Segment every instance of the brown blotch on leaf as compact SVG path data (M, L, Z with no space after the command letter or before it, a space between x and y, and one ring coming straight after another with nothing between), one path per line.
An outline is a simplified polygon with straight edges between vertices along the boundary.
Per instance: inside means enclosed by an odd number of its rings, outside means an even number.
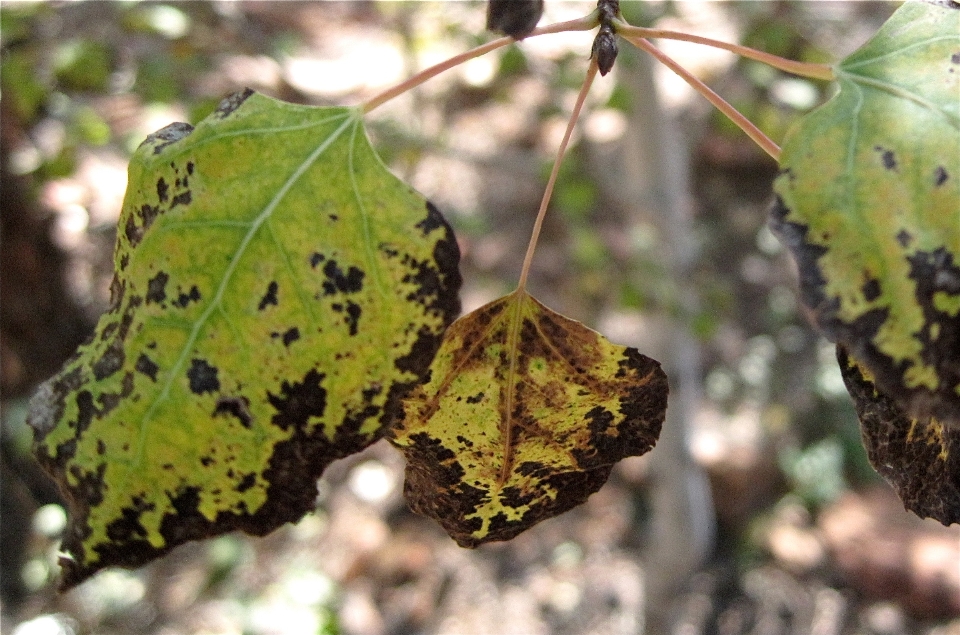
M156 144L153 150L154 154L159 154L168 146L188 136L195 129L190 124L182 122L175 122L166 126L155 132L148 135L140 147L146 144Z
M879 391L876 385L865 377L860 367L842 346L837 346L837 355L843 380L853 400L860 423L862 440L870 462L879 474L893 486L906 508L921 517L933 518L945 525L960 523L960 428L950 427L929 418L912 420L895 401Z
M217 118L224 119L237 109L246 100L256 92L249 88L245 88L225 98L219 103L214 113Z

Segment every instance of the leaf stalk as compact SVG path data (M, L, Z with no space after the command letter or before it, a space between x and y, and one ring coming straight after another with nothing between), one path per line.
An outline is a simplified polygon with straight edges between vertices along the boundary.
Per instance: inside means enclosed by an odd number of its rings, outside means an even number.
M543 222L554 188L558 175L561 163L587 94L599 69L597 61L594 57L591 61L560 145L557 154L538 212L533 228L521 270L517 291L523 291L525 288L532 260L541 230Z
M836 79L832 65L803 62L788 59L759 50L737 44L729 43L697 35L673 31L633 26L618 18L615 23L618 34L628 38L634 37L648 39L669 39L699 44L729 51L743 57L757 61L791 74L812 79L827 81L832 81Z
M497 49L515 42L514 38L506 36L494 40L459 54L417 73L404 81L381 92L365 102L361 106L362 113L366 114L394 98L424 83L439 74L472 59L479 57ZM596 11L584 17L574 20L558 23L537 28L524 39L541 35L570 31L585 31L596 27L598 23L598 16Z
M642 37L624 36L627 41L652 55L657 59L676 73L724 114L763 150L775 160L779 162L780 147L745 116L719 95L677 62L665 54Z

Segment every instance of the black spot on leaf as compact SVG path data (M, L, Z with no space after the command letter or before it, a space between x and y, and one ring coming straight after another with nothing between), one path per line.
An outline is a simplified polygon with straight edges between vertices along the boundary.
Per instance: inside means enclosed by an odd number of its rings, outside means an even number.
M361 307L351 301L347 302L346 310L347 316L345 320L349 328L349 334L352 336L356 335L358 331L358 323L362 313Z
M277 295L278 289L278 283L272 280L269 284L266 292L261 299L258 305L258 310L263 311L267 306L274 305L274 306L278 305L278 299Z
M871 279L864 283L862 290L864 296L867 301L873 301L881 295L881 287L879 281L876 279Z
M267 392L267 399L277 413L271 418L272 423L285 430L304 426L311 417L322 417L325 411L326 405L327 392L322 385L326 375L319 372L315 369L311 369L300 382L290 383L284 381L281 386L281 392L280 396Z
M897 240L900 245L905 248L909 246L913 239L912 235L907 231L905 229L901 229L898 233L896 237Z
M942 166L938 166L935 171L934 182L937 187L941 186L949 179L949 175L946 169Z
M192 200L192 195L190 189L183 192L174 196L172 200L170 206L170 210L179 205L189 205Z
M235 489L237 492L242 493L248 490L254 486L256 482L256 473L248 473L241 478Z
M218 398L213 414L214 416L229 415L238 419L242 426L249 429L253 422L253 417L249 409L249 401L246 397L226 396Z
M163 177L160 177L157 182L157 194L158 200L162 203L168 201L168 194L169 186Z
M148 281L148 289L145 297L147 304L154 303L162 303L166 298L165 288L170 276L167 273L161 271Z
M292 327L283 333L275 332L271 333L271 338L280 338L285 346L288 346L299 339L301 335L297 327Z
M179 308L184 308L192 302L196 302L201 299L201 295L196 285L192 285L188 293L182 292L178 295L177 299L173 301L173 304Z
M208 392L214 392L220 390L220 383L218 377L218 369L210 365L205 359L194 358L191 362L191 366L187 373L190 391L198 395Z
M419 229L422 231L425 236L435 230L446 226L445 220L441 213L435 205L428 200L426 203L427 216L415 225Z
M874 150L881 153L881 159L884 169L896 171L897 167L897 162L895 154L892 150L885 149L881 146L875 146Z
M486 394L482 391L474 395L466 398L466 402L470 404L475 404L481 402L485 395Z
M321 254L315 251L310 257L310 264L311 268L316 268L316 266L325 260L325 257Z
M362 281L365 275L363 271L351 265L345 273L334 260L330 260L324 265L323 272L327 278L323 285L324 295L333 295L337 293L352 293L359 292L362 288Z
M110 523L107 527L107 534L110 539L119 543L129 543L135 539L147 537L147 531L140 521L140 516L145 512L155 509L155 505L147 501L145 496L136 496L131 499L131 505L121 510L121 517Z
M147 376L155 382L157 373L159 369L159 366L145 354L141 354L138 358L135 367L137 371Z

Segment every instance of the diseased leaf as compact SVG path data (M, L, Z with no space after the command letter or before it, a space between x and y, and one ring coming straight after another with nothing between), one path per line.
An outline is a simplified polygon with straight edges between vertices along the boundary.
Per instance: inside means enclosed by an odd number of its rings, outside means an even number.
M838 346L837 353L843 379L854 401L860 422L862 437L871 464L896 490L906 508L921 517L931 517L946 525L960 522L960 429L946 426L936 419L917 419L908 417L895 401L878 391L868 370L847 354L842 346Z
M68 498L72 520L65 539L64 585L74 585L107 565L139 566L181 543L237 529L262 536L314 508L317 477L332 460L356 452L378 438L399 409L399 398L423 378L445 328L458 313L459 253L452 232L436 209L385 170L365 137L359 109L298 107L247 91L230 97L195 129L178 123L148 137L132 158L116 248L111 310L101 318L94 337L32 399L30 421L37 433L36 454Z
M960 425L960 6L907 1L869 43L835 67L841 92L825 105L806 116L785 140L781 157L782 172L775 185L779 198L771 223L799 263L802 299L827 335L847 348L870 372L882 392L896 400L911 417L923 419L933 416L948 425Z
M407 460L405 494L413 510L436 519L461 546L473 547L488 541L507 540L540 521L577 506L605 483L614 464L627 456L642 455L655 445L664 418L668 391L667 379L657 362L628 347L616 346L581 324L549 310L525 292L519 290L461 318L448 329L430 371L430 382L416 388L403 403L404 417L391 433L391 441L402 450Z

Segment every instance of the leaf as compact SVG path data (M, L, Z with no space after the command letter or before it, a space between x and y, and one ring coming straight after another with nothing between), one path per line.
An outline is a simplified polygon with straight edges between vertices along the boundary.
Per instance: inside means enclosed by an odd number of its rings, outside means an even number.
M38 458L62 488L70 506L71 522L65 541L64 584L70 587L108 565L138 566L184 542L238 529L260 536L313 510L318 476L332 460L356 452L377 439L399 411L399 398L424 376L446 326L458 314L459 253L450 229L435 208L385 170L365 137L359 109L298 107L246 91L225 100L218 110L195 128L176 123L148 137L132 158L116 248L111 310L101 318L94 336L32 399L30 423L36 429Z
M854 401L860 422L862 439L872 465L896 490L906 508L921 517L931 517L946 525L960 522L960 429L946 426L936 419L918 419L907 416L897 402L878 391L868 370L847 354L842 346L837 346L837 353L843 379Z
M668 391L666 377L657 362L630 348L614 345L595 332L548 309L520 289L459 319L448 329L430 371L430 382L416 388L403 403L404 417L391 433L391 441L402 450L407 460L405 492L409 504L417 512L436 519L461 546L474 547L488 541L507 540L540 521L579 505L606 482L614 463L626 457L644 454L655 445L664 418Z
M948 425L960 425L960 6L910 1L901 7L870 42L835 67L841 90L830 102L806 116L784 141L780 174L775 185L779 198L770 222L796 258L800 271L802 299L826 335L846 347L870 372L882 392L895 399L912 418L936 417Z

